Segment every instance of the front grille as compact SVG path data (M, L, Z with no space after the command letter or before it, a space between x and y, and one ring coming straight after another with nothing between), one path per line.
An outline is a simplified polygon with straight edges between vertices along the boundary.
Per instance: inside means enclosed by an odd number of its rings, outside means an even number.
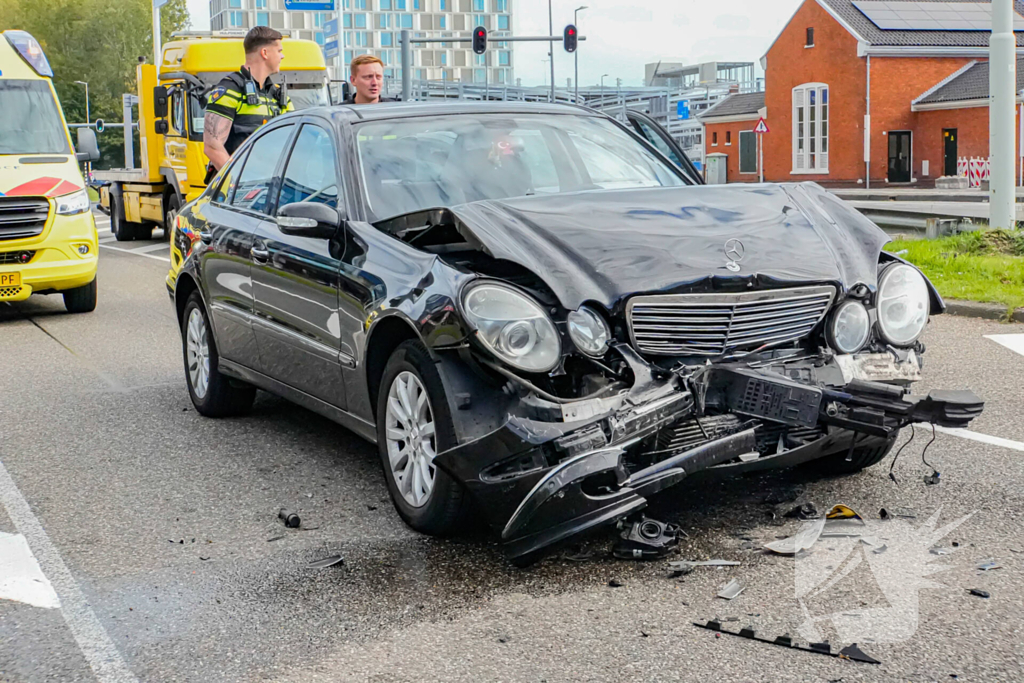
M0 300L8 299L9 298L13 298L21 294L22 290L22 286L14 286L12 287L0 287Z
M50 202L44 198L32 197L0 197L0 241L26 238L38 236L43 232L50 208Z
M836 292L832 286L803 287L739 293L691 294L640 296L631 299L627 308L628 323L633 344L642 353L658 355L703 355L712 356L800 339L808 335L826 314Z
M0 265L19 264L25 264L30 262L35 255L36 251L15 251L11 252L0 252Z
M688 418L682 419L664 428L658 433L653 447L659 453L669 453L680 452L739 431L751 419L732 414L706 416L700 419ZM825 429L819 425L812 427L796 427L768 422L760 422L756 425L755 436L758 452L763 456L778 453L781 445L783 451L795 448L817 440L825 435Z

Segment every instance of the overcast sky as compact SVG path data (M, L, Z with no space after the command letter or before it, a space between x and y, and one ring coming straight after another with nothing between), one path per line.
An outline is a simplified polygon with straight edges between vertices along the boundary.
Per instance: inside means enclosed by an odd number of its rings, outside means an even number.
M579 47L580 84L598 84L602 74L608 74L604 85L614 85L616 78L622 78L624 85L642 85L645 63L661 60L689 63L708 61L758 61L802 0L647 0L641 5L629 5L623 0L551 0L556 34L573 19L573 9L585 4L590 8L579 12L580 33L588 38ZM524 43L515 46L515 76L522 79L523 85L541 85L548 82L547 48L542 44ZM515 35L545 35L548 30L548 0L512 0ZM556 45L555 56L556 84L564 86L573 73L573 58ZM208 0L188 0L194 30L209 29Z

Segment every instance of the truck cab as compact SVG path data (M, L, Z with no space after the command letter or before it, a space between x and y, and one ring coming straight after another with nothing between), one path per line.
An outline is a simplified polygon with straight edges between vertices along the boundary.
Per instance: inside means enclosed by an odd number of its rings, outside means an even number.
M137 72L138 92L136 97L126 96L126 113L131 110L129 100L137 100L141 168L124 168L93 172L95 178L106 183L100 190L100 206L111 215L111 230L119 241L151 238L154 228L162 228L171 241L172 272L176 272L183 256L173 243L174 218L183 206L205 191L208 160L203 150L203 127L207 94L226 75L237 70L246 61L243 46L244 32L178 32L163 46L160 66L140 64ZM296 109L328 104L327 71L321 48L313 41L286 39L282 40L286 58L274 81L285 84ZM126 145L130 145L131 123L126 115Z
M53 72L39 43L27 32L7 29L0 38L0 144L0 302L24 301L34 294L61 293L69 312L88 312L95 309L97 297L98 236L79 162L99 159L94 132L81 128L79 132L79 153L75 152L52 81Z

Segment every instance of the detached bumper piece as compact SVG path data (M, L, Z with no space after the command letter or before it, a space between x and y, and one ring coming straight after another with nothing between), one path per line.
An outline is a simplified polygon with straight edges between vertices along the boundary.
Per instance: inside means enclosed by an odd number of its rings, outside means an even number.
M720 622L716 620L710 620L705 623L692 622L695 626L720 633L739 637L788 648L871 664L878 664L882 663L866 654L854 643L841 650L834 652L831 645L827 642L817 643L809 643L805 646L799 644L787 634L772 639L760 636L749 626L737 632L725 630Z

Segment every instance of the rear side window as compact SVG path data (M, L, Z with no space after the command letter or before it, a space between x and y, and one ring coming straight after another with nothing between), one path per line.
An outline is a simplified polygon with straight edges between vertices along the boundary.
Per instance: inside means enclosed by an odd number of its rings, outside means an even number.
M231 206L261 213L267 213L269 202L274 183L274 173L283 154L294 127L287 125L270 131L255 141L250 151L238 180L238 185L230 202Z
M335 149L329 134L323 129L314 125L306 124L302 128L298 136L284 175L278 207L297 202L314 202L326 204L334 208L338 208L339 190Z
M226 203L230 200L237 185L239 172L243 164L247 150L240 152L238 157L232 159L226 171L218 188L211 197L211 201L219 203Z

